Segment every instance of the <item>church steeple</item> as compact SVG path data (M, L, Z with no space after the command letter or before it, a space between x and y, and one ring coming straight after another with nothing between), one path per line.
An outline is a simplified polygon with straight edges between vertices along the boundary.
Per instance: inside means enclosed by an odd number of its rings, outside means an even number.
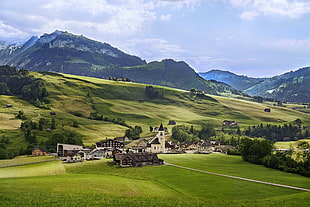
M164 126L163 128L162 122L158 130L159 131L164 131Z

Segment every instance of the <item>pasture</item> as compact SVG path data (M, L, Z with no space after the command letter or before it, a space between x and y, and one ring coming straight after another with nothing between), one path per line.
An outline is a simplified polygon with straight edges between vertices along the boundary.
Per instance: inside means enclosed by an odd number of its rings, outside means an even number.
M304 141L308 142L309 143L310 143L310 139L301 139L303 140L295 141L277 142L275 143L275 147L278 149L289 149L291 148L296 149L299 142Z
M122 168L113 164L108 160L101 160L70 164L62 164L66 170L66 174L50 176L44 173L40 176L12 178L0 178L0 198L2 206L258 206L308 206L310 199L310 192L306 192L244 181L182 169L171 166L153 166L130 168ZM211 171L280 183L296 185L301 187L310 188L309 178L270 169L244 162L238 157L217 154L207 155L195 155L185 154L183 155L159 155L167 162ZM32 166L34 170L37 168L36 164ZM50 166L50 170L56 167ZM21 170L16 167L16 171Z
M178 124L193 125L195 129L199 130L202 124L209 123L213 124L220 131L222 120L233 120L238 122L241 128L263 123L278 124L288 123L293 121L298 118L302 119L305 125L309 123L309 114L300 112L288 107L283 107L271 106L267 103L262 104L240 99L216 96L206 96L202 98L185 91L165 87L153 86L160 94L163 94L163 98L153 99L146 98L145 90L146 84L120 82L79 76L59 74L46 74L31 72L35 77L44 79L49 93L48 99L50 103L48 105L49 109L41 108L36 107L18 97L0 95L0 136L5 135L11 140L6 149L18 151L22 148L24 149L28 146L24 139L24 134L21 130L17 130L23 120L15 119L15 115L22 109L27 119L38 123L40 118L44 118L50 123L53 117L56 122L56 130L61 128L73 130L83 136L84 144L91 145L103 139L123 136L127 127L107 121L89 119L90 113L95 113L111 119L121 118L129 125L133 127L137 125L142 127L142 132L141 137L145 137L154 135L149 131L150 126L154 127L158 126L162 123L167 126L169 120L174 120ZM46 132L45 130L35 133L39 142L44 142L52 134ZM268 106L272 109L270 113L262 111ZM8 103L13 105L12 109L5 107ZM50 115L51 111L56 112L55 116ZM77 123L78 127L73 127L73 123ZM170 132L173 125L172 125L168 126ZM138 101L142 99L143 103Z

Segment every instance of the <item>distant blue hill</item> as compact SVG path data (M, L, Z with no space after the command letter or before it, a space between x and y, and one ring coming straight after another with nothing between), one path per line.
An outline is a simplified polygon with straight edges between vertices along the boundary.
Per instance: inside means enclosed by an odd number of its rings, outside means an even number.
M216 70L212 70L208 72L202 73L198 74L207 80L214 80L223 82L230 85L238 90L240 90L252 96L258 96L276 99L276 100L294 102L310 103L310 67L305 67L297 70L270 78L255 78L244 76L237 75L233 73L226 71Z

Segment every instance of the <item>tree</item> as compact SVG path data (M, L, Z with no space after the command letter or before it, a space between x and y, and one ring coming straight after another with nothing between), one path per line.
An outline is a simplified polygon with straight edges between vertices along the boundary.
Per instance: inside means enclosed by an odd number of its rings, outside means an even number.
M262 139L254 138L256 139L244 138L243 138L239 146L239 150L244 160L255 164L262 164L262 161L264 157L271 154L273 148L273 144L270 140Z
M133 128L127 129L125 132L125 136L129 137L127 138L138 139L140 137L140 133L142 133L142 128L140 126L136 126Z
M211 137L216 135L215 130L213 126L210 124L208 123L203 125L201 130L198 134L198 137L204 140L206 140L210 138Z
M176 140L180 142L191 142L196 139L196 135L192 134L191 132L191 128L188 127L184 125L177 125L172 128L172 135L171 137Z
M56 122L54 118L52 118L51 123L51 129L56 129Z
M8 159L9 158L8 154L8 151L5 149L0 149L0 159Z
M238 126L236 133L237 135L241 136L241 131L239 127Z

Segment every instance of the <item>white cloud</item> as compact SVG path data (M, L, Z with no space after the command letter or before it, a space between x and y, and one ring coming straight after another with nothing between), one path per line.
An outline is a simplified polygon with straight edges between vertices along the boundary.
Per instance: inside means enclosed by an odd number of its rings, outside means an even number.
M160 19L164 21L170 21L172 16L171 14L166 14L168 15L161 15Z
M299 54L303 52L308 52L305 54L310 54L310 39L280 39L270 42L268 42L264 45L268 48L273 49L271 50L286 51L290 52L288 51L294 52L299 51Z
M144 39L135 38L125 42L121 44L121 48L130 53L141 57L149 61L164 59L169 58L179 59L180 56L182 56L188 52L176 44L170 43L167 41L163 39L158 39L154 38Z
M28 36L28 34L22 31L17 28L16 28L13 26L7 24L1 21L0 22L0 37L4 37L9 39L18 38L27 38Z
M264 16L275 15L283 17L296 18L297 18L308 13L310 13L310 1L304 0L230 0L229 2L235 7L240 7L244 9L244 10L240 15L241 18L247 20L252 20L254 17L262 15Z
M155 4L151 1L137 0L95 0L90 1L80 0L55 0L31 1L15 0L14 2L16 6L9 2L12 0L3 0L0 4L0 19L4 20L9 25L15 25L19 30L29 34L35 33L39 35L46 32L50 32L58 29L71 31L75 33L83 33L87 35L89 31L96 32L102 36L111 35L109 36L116 35L129 36L137 33L142 30L143 30L144 26L153 21L156 20ZM23 7L19 5L24 5Z
M161 0L157 1L157 6L162 7L169 6L173 6L174 9L181 9L185 7L185 8L189 8L193 9L195 6L199 5L199 3L203 0Z
M259 16L259 13L258 12L254 10L255 11L246 11L242 13L239 15L241 19L248 20L253 20L254 17Z

